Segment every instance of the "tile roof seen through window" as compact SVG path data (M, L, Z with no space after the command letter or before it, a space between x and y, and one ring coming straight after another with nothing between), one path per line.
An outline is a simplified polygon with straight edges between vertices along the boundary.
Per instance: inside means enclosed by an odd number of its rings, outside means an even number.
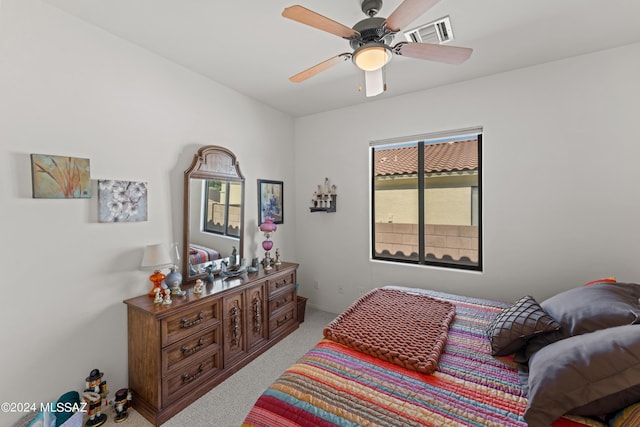
M473 170L478 169L478 142L476 138L468 140L445 142L425 145L425 173ZM412 145L378 150L374 150L374 176L381 176L413 174L417 173L417 145Z

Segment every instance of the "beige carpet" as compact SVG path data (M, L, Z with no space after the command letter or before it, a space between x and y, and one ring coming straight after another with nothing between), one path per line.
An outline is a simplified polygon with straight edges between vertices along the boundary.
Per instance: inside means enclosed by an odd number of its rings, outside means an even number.
M261 393L290 365L323 338L323 328L336 317L336 315L306 307L305 320L296 331L288 336L279 343L178 414L161 426L165 427L239 427L250 409ZM113 422L113 413L108 412L108 421L102 426L115 427L153 427L149 422L134 410L130 410L129 418L124 422L117 424Z

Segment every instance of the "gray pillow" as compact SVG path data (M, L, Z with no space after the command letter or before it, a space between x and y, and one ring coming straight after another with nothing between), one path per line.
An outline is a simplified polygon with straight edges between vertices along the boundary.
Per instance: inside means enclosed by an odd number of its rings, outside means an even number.
M503 356L511 354L515 352L525 345L528 339L536 335L557 330L560 328L560 324L547 314L532 296L524 296L517 301L511 306L504 309L491 321L487 329L487 335L489 338L492 350L492 355L497 356Z
M536 352L545 346L565 338L616 326L635 324L640 321L640 308L639 304L640 292L640 285L632 283L606 283L602 282L572 289L556 295L544 301L540 304L543 310L561 324L560 330L534 337L527 342L524 354L520 354L516 359L519 362L524 363Z
M528 403L524 417L530 427L547 427L564 414L576 412L584 416L599 415L618 410L632 402L640 400L640 325L625 325L584 334L560 340L539 350L529 361L529 386Z

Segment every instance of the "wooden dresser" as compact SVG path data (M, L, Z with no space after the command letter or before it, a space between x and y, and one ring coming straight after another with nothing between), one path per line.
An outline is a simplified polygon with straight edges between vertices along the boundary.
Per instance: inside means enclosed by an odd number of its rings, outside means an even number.
M203 293L198 295L188 288L186 297L173 296L171 305L153 304L153 298L146 295L126 300L128 315L128 356L129 388L133 395L132 406L152 423L157 426L163 423L279 341L297 328L296 278L297 264L284 263L267 272L249 273L234 278L218 279L212 284L207 284Z

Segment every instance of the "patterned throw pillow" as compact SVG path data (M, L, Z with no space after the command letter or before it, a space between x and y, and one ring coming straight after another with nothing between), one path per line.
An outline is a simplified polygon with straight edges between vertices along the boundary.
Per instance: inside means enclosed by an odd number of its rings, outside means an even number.
M635 427L640 426L640 403L635 403L617 412L608 422L609 427Z
M517 301L511 306L505 309L492 321L488 327L487 332L492 348L492 355L497 356L504 356L514 353L525 345L528 339L539 334L555 331L560 329L560 324L544 311L533 297L529 296L524 296Z

